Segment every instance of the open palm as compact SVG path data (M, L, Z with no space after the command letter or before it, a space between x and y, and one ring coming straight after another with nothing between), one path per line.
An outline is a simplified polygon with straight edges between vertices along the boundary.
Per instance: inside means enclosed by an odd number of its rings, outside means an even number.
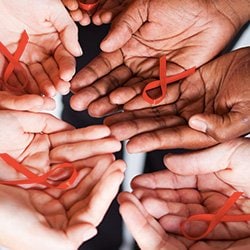
M12 54L16 49L21 35L24 30L28 33L29 41L23 54L20 60L26 70L29 84L26 91L30 93L40 93L50 97L55 95L57 91L62 94L68 93L70 86L69 82L75 72L75 61L74 56L81 55L80 45L78 43L77 28L62 4L60 0L46 1L36 1L26 0L21 2L13 1L1 1L1 12L0 16L1 24L1 31L0 40ZM18 76L11 80L14 81Z
M249 204L250 188L249 181L250 172L248 169L247 164L249 157L250 139L238 139L196 152L187 153L180 155L170 155L165 157L165 164L172 172L165 170L136 177L132 182L133 192L150 214L159 221L163 228L169 233L177 235L182 235L180 228L181 222L191 215L200 214L214 214L223 206L228 198L235 192L243 192L242 196L230 210L226 214L249 214ZM248 228L248 221L243 222L227 222L219 223L209 235L205 238L212 240L231 240L242 239L250 236ZM203 222L193 222L186 229L187 233L192 236L199 235L206 230L208 225Z
M78 179L74 186L69 189L64 191L49 189L42 190L32 189L24 189L0 185L0 195L1 205L0 209L1 219L1 235L0 233L1 244L9 249L18 250L46 249L75 250L85 241L94 236L97 232L96 228L101 221L110 204L119 190L119 186L123 178L123 173L125 169L125 164L121 161L113 162L113 158L108 156L103 156L102 158L98 157L86 160L83 164L82 169L79 173ZM13 234L13 224L15 227L15 234ZM29 237L32 233L32 239Z
M0 153L6 153L29 168L36 173L44 173L50 170L53 165L67 162L71 162L81 164L81 160L94 156L108 154L112 155L112 153L120 150L121 146L120 142L110 136L110 131L107 127L103 125L86 127L86 128L75 129L70 125L56 118L49 114L14 111L9 111L0 110L1 124L0 126L1 130L0 136L1 140ZM1 179L6 180L23 178L11 167L1 161Z
M160 106L153 106L144 101L141 95L125 105L126 109L135 111L119 113L105 119L105 123L110 126L113 135L119 140L130 139L127 148L130 152L145 152L157 149L180 148L186 148L191 149L208 147L215 144L247 134L250 130L249 116L250 112L249 85L247 82L249 78L249 47L229 53L214 60L203 66L195 73L180 83L176 83L168 86L167 90L167 94Z
M137 243L140 249L147 250L163 250L167 249L176 250L196 250L219 249L246 249L250 242L250 237L238 240L231 240L233 239L225 240L208 240L192 241L188 240L181 236L171 233L166 232L164 228L159 221L152 216L144 207L140 200L134 195L130 193L124 193L124 192L119 195L120 211L122 217ZM179 227L179 224L174 221L173 226Z
M71 100L71 106L76 110L88 109L91 116L101 116L118 109L118 105L122 105L141 93L142 90L146 83L156 77L158 72L158 59L161 55L165 55L168 62L168 74L173 74L193 66L199 67L211 59L221 51L235 34L242 24L237 24L233 25L229 17L220 13L219 7L214 4L207 4L207 1L165 1L155 0L153 1L131 1L131 4L120 15L115 18L110 32L104 41L102 42L101 47L105 52L101 54L91 62L76 75L72 82L72 90L76 93ZM213 43L216 39L216 45Z

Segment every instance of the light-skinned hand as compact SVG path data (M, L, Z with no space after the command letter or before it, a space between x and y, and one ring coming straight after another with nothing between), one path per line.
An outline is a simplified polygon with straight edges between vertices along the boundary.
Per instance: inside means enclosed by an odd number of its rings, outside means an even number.
M8 249L17 250L41 250L46 249L75 250L84 242L96 235L97 231L96 227L100 224L109 206L116 195L124 176L125 164L123 161L113 161L113 157L108 156L88 158L82 164L77 181L74 186L67 190L62 191L51 189L40 190L31 188L29 189L24 189L17 187L12 187L4 185L0 185L0 212L1 218L0 241L0 245Z
M166 232L163 227L158 220L151 215L147 211L144 207L141 202L134 194L124 192L119 195L120 211L122 217L128 228L132 234L138 245L140 249L145 250L163 250L167 249L172 250L201 250L224 249L231 250L235 249L240 250L247 250L250 243L250 237L240 240L202 240L194 242L187 240L181 236L180 236Z
M206 149L200 151L176 155L169 155L165 157L164 161L169 170L165 170L143 175L136 177L132 182L133 193L140 201L149 214L159 221L164 230L168 233L181 236L180 225L187 217L197 214L212 214L217 212L224 204L227 199L235 192L243 192L243 194L229 210L227 214L249 214L250 208L249 202L250 192L250 186L249 181L250 171L248 167L250 144L250 139L246 138L241 138ZM248 227L249 222L227 222L219 223L214 229L206 238L210 240L239 240L250 237L250 233ZM190 235L199 235L207 229L207 223L201 222L190 223L186 228L186 232Z
M152 106L144 101L141 96L126 104L125 107L135 111L119 113L105 119L105 124L111 128L112 134L119 140L124 140L129 139L127 146L129 153L146 152L158 149L185 148L190 149L203 148L244 135L250 132L250 87L248 83L249 76L250 56L250 48L245 48L224 55L206 64L182 82L168 85L166 98L162 101L161 106Z
M0 16L1 25L0 26L0 40L7 48L11 53L15 52L22 33L25 29L28 34L30 40L20 60L27 73L27 79L29 83L26 89L27 93L39 94L43 94L52 98L58 92L61 94L68 94L70 87L70 81L75 72L76 63L74 57L82 54L80 46L78 42L78 32L77 27L64 7L60 0L48 1L50 0L41 1L23 0L25 1L3 0L0 4L1 11ZM19 78L18 75L12 74L12 81Z
M0 153L7 153L21 163L29 167L31 171L44 173L50 170L54 165L66 162L70 162L77 165L81 164L81 160L97 155L110 154L120 150L121 146L120 142L110 136L110 132L109 128L103 125L86 127L86 128L75 129L70 125L56 118L49 114L5 110L0 110L1 122L0 145ZM1 160L2 164L1 178L7 180L11 177L24 178L18 174L14 169L10 167Z
M248 6L246 1L221 1L217 2L207 1L177 1L173 0L169 1L160 0L148 1L137 0L130 2L129 6L114 19L110 32L101 44L101 49L106 52L103 52L79 72L72 80L72 90L75 94L71 99L71 105L74 110L83 110L88 109L91 116L100 117L116 111L122 106L132 99L141 94L142 90L147 83L158 77L158 66L160 56L165 55L168 62L167 71L167 75L172 75L194 66L199 67L212 59L224 48L240 29L248 20Z

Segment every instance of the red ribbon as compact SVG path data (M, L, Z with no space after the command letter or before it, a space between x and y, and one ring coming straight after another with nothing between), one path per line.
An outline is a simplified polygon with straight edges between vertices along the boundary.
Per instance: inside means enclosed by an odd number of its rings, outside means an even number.
M167 91L167 84L175 82L185 78L194 73L196 69L195 67L189 69L176 75L167 77L166 74L166 60L165 56L162 56L160 59L160 65L159 69L160 75L160 79L152 82L148 83L144 89L142 95L144 100L148 102L150 104L154 104L152 105L158 104L165 98ZM157 87L161 87L161 96L157 98L152 98L148 95L147 91L157 88Z
M7 89L11 90L15 90L19 87L17 85L13 86L7 83L10 76L15 69L19 69L22 74L23 74L25 81L22 85L21 87L22 89L26 86L27 82L27 74L23 67L19 61L19 60L23 53L25 49L29 39L27 34L26 31L24 31L21 36L21 38L18 44L17 50L15 52L13 56L6 47L0 42L0 51L9 61L9 63L6 68L4 72L3 81L4 81L4 85Z
M188 219L181 223L180 228L182 233L187 239L196 241L204 238L221 222L237 222L250 221L250 214L236 215L226 215L226 214L239 198L243 193L241 192L235 192L226 202L223 207L218 210L215 214L199 214L190 216ZM192 236L188 234L185 230L185 226L188 222L192 222L193 221L206 221L210 222L208 227L206 231L200 235L196 236Z
M84 3L87 1L82 0L78 0L79 7L83 10L89 13L90 14L92 14L97 7L99 3L99 1L98 0L93 3Z
M15 186L27 184L41 184L46 187L49 188L67 189L68 187L72 186L78 175L78 174L77 170L71 165L72 164L66 163L59 165L53 169L44 174L39 176L34 174L30 171L23 165L19 163L14 159L12 157L5 153L1 154L0 153L0 158L2 158L8 165L12 167L18 172L22 174L27 177L27 179L19 180L11 180L1 181L0 179L0 184ZM50 184L47 179L54 174L58 169L68 169L72 170L71 176L66 180L57 185Z

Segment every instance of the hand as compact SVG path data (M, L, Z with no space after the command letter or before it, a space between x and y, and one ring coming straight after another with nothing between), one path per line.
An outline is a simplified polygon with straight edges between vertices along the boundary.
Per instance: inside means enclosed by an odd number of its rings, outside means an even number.
M110 131L105 125L93 126L79 129L75 129L70 125L48 114L14 111L5 111L1 110L0 114L1 119L0 132L0 153L7 153L13 157L19 162L31 168L31 171L43 173L47 172L53 165L66 162L72 162L75 164L81 164L81 160L97 155L109 154L120 150L121 146L120 142L110 136ZM21 178L14 170L5 164L2 165L1 172L1 179L8 180L11 176Z
M136 111L120 113L105 119L105 124L110 126L113 135L119 140L131 139L127 145L127 149L131 153L151 151L157 149L186 148L191 149L202 148L206 147L241 136L250 132L250 122L249 118L250 112L250 88L247 82L249 78L249 55L250 49L246 48L225 55L203 66L192 75L184 80L183 82L169 85L167 91L167 95L161 106L149 108L151 105L145 102L141 96L124 106L128 109L138 109Z
M109 34L101 44L101 49L107 53L102 53L76 75L72 81L72 89L75 94L71 99L71 105L73 109L78 110L88 109L91 116L99 117L115 111L121 106L140 94L146 83L151 81L158 77L158 62L160 56L165 55L168 62L168 74L172 75L194 66L199 67L210 60L220 52L228 43L241 27L248 19L248 15L244 9L240 13L232 9L244 5L246 10L246 2L243 1L239 4L233 5L227 1L220 2L194 1L162 1L158 0L150 1L138 1L129 1L129 6L113 21L113 25Z
M249 246L250 242L250 237L240 240L221 240L223 241L215 240L211 240L192 242L182 237L166 232L160 223L152 216L146 211L141 202L135 195L128 193L123 192L119 195L120 211L122 217L133 236L141 250L163 250L167 249L176 250L196 250L219 249L245 249Z
M98 5L97 10L94 10L94 13L89 13L86 11L79 9L79 5L77 0L62 0L62 1L69 11L72 18L75 22L79 22L81 25L85 26L91 23L91 14L92 16L92 20L95 25L98 25L110 23L115 16L121 11L124 5L124 2L128 2L128 0L126 1L114 0L103 0L99 1ZM86 3L94 3L98 1L92 0L87 0Z
M26 72L29 83L26 90L29 93L40 93L50 97L54 96L58 92L62 94L68 94L70 87L70 81L75 72L76 65L74 56L78 56L82 54L80 46L78 42L77 27L65 9L60 0L47 1L31 1L33 0L17 1L14 0L8 1L3 0L0 4L1 11L0 16L1 25L0 40L12 54L15 51L22 32L26 30L29 36L29 42L20 60ZM16 75L12 77L18 78Z
M110 204L116 195L123 178L125 169L125 164L121 161L117 161L113 162L113 158L103 156L86 160L83 163L76 185L70 189L63 192L59 190L50 190L24 189L0 185L0 215L1 219L0 240L0 245L13 250L41 250L46 249L75 250L84 242L96 235L97 231L96 227L100 224Z
M133 193L142 203L149 214L158 220L166 232L181 236L180 227L181 222L191 215L209 213L214 213L223 206L228 197L237 191L244 192L243 196L237 201L236 205L231 208L228 214L249 214L249 208L250 186L249 181L250 171L247 165L249 159L250 139L245 138L236 140L221 144L211 148L196 152L187 153L180 155L170 155L165 157L165 164L172 172L166 170L148 174L145 174L135 178L132 182ZM250 233L248 227L248 222L229 222L227 223L219 223L207 237L207 239L214 240L236 240L250 237ZM206 230L208 225L202 222L197 222L186 228L186 232L190 235L197 235Z

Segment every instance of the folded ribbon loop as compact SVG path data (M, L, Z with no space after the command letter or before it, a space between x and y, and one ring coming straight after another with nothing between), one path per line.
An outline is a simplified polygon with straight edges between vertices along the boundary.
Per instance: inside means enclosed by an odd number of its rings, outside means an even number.
M72 164L66 163L59 165L53 169L42 175L38 176L30 171L23 165L17 162L17 161L7 154L2 153L4 154L0 154L0 158L2 158L8 165L12 167L18 172L22 174L27 177L27 179L17 180L0 181L0 184L10 185L14 186L26 184L41 184L46 187L48 188L52 188L65 189L71 186L75 181L78 175L78 174L77 170L71 165ZM63 170L69 169L72 171L71 176L66 180L57 185L50 184L47 179L54 174L58 169L65 169Z
M15 69L19 69L22 74L23 74L24 78L24 82L21 83L23 88L26 86L27 82L27 74L25 70L19 61L19 60L23 53L25 49L29 39L27 34L26 31L24 31L21 36L21 38L18 44L17 50L15 52L13 56L6 47L0 42L0 51L9 61L9 63L6 68L4 72L3 79L5 85L4 85L7 89L11 90L15 90L19 87L15 86L11 86L9 83L8 85L8 80L10 76Z
M166 60L165 56L162 56L160 59L160 64L159 69L160 75L160 79L152 82L148 83L144 89L143 92L142 96L144 100L150 104L154 104L152 105L158 104L165 98L167 91L167 84L175 82L185 78L194 73L196 69L195 67L189 69L176 75L172 76L166 76L166 69L167 71L166 64ZM147 92L156 88L159 87L161 88L161 96L157 98L153 98L149 96Z
M215 214L199 214L190 216L188 219L181 223L180 228L182 233L187 239L196 241L204 238L221 222L237 222L250 221L250 214L236 215L226 215L226 214L239 198L243 193L241 192L235 192L226 202L223 207L218 210ZM206 221L210 222L208 227L206 231L200 235L196 236L192 236L188 234L185 230L185 226L188 222L192 222L193 221Z

